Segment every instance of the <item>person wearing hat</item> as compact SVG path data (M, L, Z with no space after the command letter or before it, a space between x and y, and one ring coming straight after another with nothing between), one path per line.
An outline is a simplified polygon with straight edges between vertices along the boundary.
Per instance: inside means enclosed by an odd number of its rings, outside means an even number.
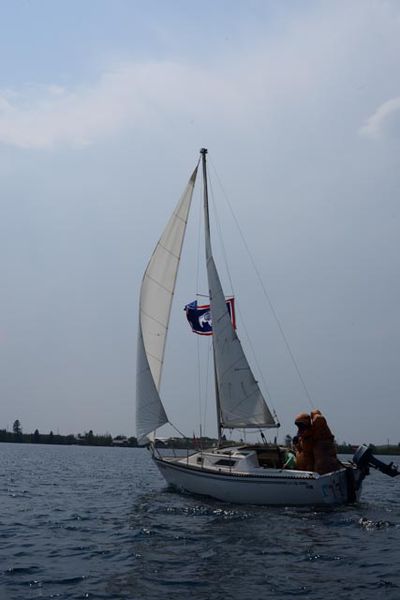
M314 471L314 464L313 441L311 418L307 413L300 413L295 420L295 424L298 428L297 437L298 438L296 446L296 464L298 470L307 471Z
M311 424L313 445L314 463L314 468L317 473L323 474L340 469L343 466L337 458L334 437L329 427L325 418L319 410L313 410L311 413Z

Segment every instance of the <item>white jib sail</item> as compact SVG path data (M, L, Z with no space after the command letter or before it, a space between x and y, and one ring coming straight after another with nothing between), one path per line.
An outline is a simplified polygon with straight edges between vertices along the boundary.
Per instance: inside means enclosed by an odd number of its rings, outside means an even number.
M213 257L211 256L207 262L213 330L213 339L220 407L220 416L222 427L229 428L266 427L276 426L275 420L267 406L249 365L238 337L233 327Z
M137 354L136 395L136 430L139 443L145 443L146 436L168 421L159 393L161 376L171 307L185 232L197 171L196 167L153 253L143 277L140 294L139 311L139 324Z
M209 287L213 334L214 356L219 398L221 425L226 428L276 427L275 420L267 406L249 365L238 337L235 331L228 311L224 294L212 253L209 224L208 203L205 193L205 225L207 270Z

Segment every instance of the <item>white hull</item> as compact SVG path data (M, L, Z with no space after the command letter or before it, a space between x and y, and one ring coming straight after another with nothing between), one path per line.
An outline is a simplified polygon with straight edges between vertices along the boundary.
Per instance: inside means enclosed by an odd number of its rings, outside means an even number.
M223 501L237 504L314 506L323 505L341 505L359 500L361 492L361 472L355 468L350 468L355 480L356 486L351 489L346 468L323 475L315 473L281 469L256 467L240 471L227 468L211 468L196 464L200 462L199 457L204 457L203 453L197 453L188 458L162 457L153 456L154 461L168 484L180 490L211 497Z

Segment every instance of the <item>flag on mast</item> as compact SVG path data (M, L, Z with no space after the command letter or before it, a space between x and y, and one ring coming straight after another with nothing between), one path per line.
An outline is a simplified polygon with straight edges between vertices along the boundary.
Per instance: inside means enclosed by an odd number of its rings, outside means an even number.
M187 319L191 327L193 332L199 335L207 336L212 335L212 320L211 316L210 305L198 305L197 301L195 300L184 307ZM230 315L233 327L236 328L234 297L226 299L227 308Z

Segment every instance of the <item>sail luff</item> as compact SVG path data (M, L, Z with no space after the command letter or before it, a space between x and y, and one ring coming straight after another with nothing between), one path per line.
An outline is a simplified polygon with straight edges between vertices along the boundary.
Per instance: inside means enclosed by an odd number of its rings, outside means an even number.
M137 354L136 400L136 427L138 440L144 442L147 435L168 421L159 393L169 321L181 254L198 166L197 165L151 257L143 277L140 293L139 308L139 324Z
M207 269L213 330L213 344L217 386L216 394L219 425L226 428L276 427L276 423L265 401L249 365L236 332L232 324L222 287L212 252L207 191L206 150L202 149L204 185L205 243Z

